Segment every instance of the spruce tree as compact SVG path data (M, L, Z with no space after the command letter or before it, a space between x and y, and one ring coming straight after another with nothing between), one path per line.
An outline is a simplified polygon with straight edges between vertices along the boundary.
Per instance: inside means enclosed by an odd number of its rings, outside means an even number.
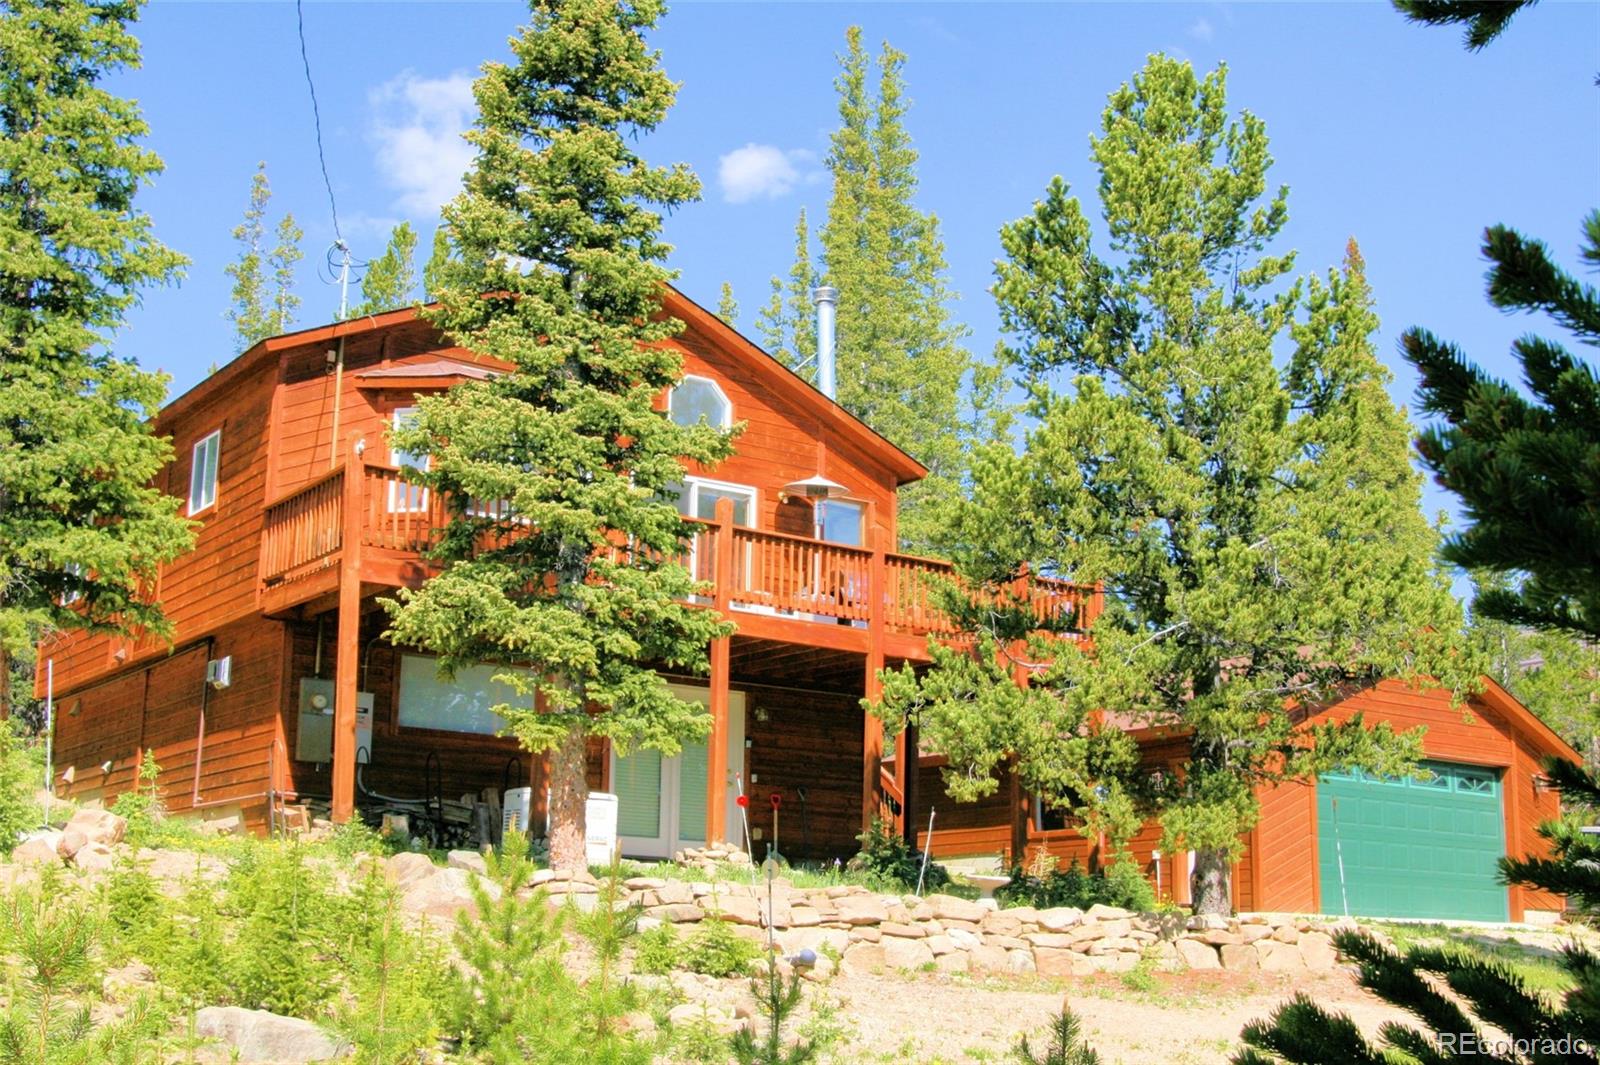
M772 278L769 302L759 312L757 325L766 351L810 382L815 380L816 332L812 291L818 283L810 249L810 232L806 212L802 207L795 226L795 256L787 281L776 276Z
M721 286L719 297L718 316L726 323L731 326L736 326L739 312L738 304L734 296L731 284L725 281Z
M162 170L161 160L139 143L149 132L136 105L103 89L102 79L139 64L139 44L128 31L141 5L65 0L0 9L0 262L0 694L10 691L10 656L30 653L35 636L55 628L167 632L161 605L146 598L161 565L192 546L190 524L178 516L178 501L152 485L173 449L148 428L165 395L167 378L115 353L115 336L145 286L176 281L185 260L153 237L150 219L133 206L136 190Z
M526 749L549 756L552 866L573 870L585 868L586 739L602 735L621 753L643 745L670 755L710 730L705 710L674 695L656 669L698 673L707 667L710 641L731 631L718 616L687 603L696 586L680 562L693 529L666 496L688 459L711 467L731 452L730 435L706 425L679 426L656 407L681 374L681 356L665 342L683 328L660 311L669 247L660 240L661 212L695 199L700 184L686 166L651 167L633 147L665 117L677 91L643 39L663 10L658 0L535 0L530 24L512 40L513 64L490 63L474 87L481 117L468 137L479 152L463 192L444 212L461 264L448 271L431 319L460 345L511 363L510 372L419 401L415 426L394 434L396 445L430 458L419 479L449 502L449 521L434 555L443 572L392 604L392 638L436 651L444 671L486 659L532 666L503 676L519 699L497 708Z
M909 550L929 551L943 547L943 513L958 493L966 460L963 443L963 391L974 365L962 343L967 331L950 318L945 256L937 218L916 207L918 156L906 128L905 54L885 43L877 60L875 89L869 86L874 65L863 46L860 27L850 27L837 81L840 127L834 132L827 165L834 179L827 220L820 232L821 283L837 288L837 378L839 403L928 467L929 477L901 491L898 510L900 539ZM798 254L791 282L791 313L800 316L792 301L804 271ZM811 315L808 291L804 314Z
M1468 362L1459 348L1418 327L1402 336L1402 351L1420 373L1422 409L1445 420L1421 432L1417 449L1439 484L1460 497L1468 526L1445 541L1443 557L1464 569L1496 571L1517 576L1517 582L1486 590L1475 602L1475 610L1487 617L1543 628L1564 628L1600 639L1600 375L1557 341L1530 334L1514 342L1513 351L1522 365L1526 393L1495 379ZM1490 263L1488 293L1491 304L1508 312L1543 312L1589 348L1600 342L1600 292L1556 265L1545 245L1501 225L1486 231L1483 250ZM1590 266L1600 266L1600 210L1585 218L1581 256Z
M1393 0L1395 8L1410 21L1425 25L1465 25L1464 42L1468 48L1475 51L1483 48L1499 36L1520 11L1533 5L1538 0Z
M402 308L411 301L416 282L414 259L418 235L408 222L402 222L393 229L383 254L369 263L362 279L362 301L351 313L354 317Z
M424 298L430 302L435 300L446 285L446 276L452 264L452 250L450 245L448 227L442 223L435 229L429 258L424 266L422 275Z
M244 218L231 234L240 247L238 258L224 269L233 282L232 305L226 316L236 329L235 350L242 353L260 340L289 331L301 299L293 293L294 269L303 256L299 246L303 233L290 214L285 214L273 231L277 241L270 249L266 245L266 216L272 193L263 161L253 176Z
M958 568L983 607L955 604L975 638L967 648L935 648L932 671L888 673L882 711L891 732L909 714L930 746L950 758L945 781L963 799L994 791L997 770L1014 763L1026 787L1085 820L1086 829L1124 838L1147 815L1161 819L1166 849L1196 851L1193 897L1200 913L1230 910L1229 868L1257 814L1256 785L1311 777L1336 765L1403 773L1420 753L1420 736L1362 722L1306 728L1290 708L1330 698L1352 680L1430 676L1456 691L1475 683L1477 659L1461 646L1459 610L1433 564L1434 534L1420 511L1420 477L1409 468L1407 420L1386 395L1387 372L1374 354L1372 298L1353 244L1342 269L1302 286L1279 287L1293 260L1265 252L1287 218L1286 189L1267 194L1268 145L1263 123L1249 114L1229 119L1224 69L1199 79L1188 64L1158 55L1112 96L1093 148L1110 256L1096 251L1082 206L1058 177L1030 215L1004 228L995 291L1008 341L1004 354L1029 399L1021 449L997 443L980 449L972 499L953 512ZM1093 646L1026 637L1039 624L1028 610L1005 610L1010 587L1025 570L1104 586L1105 610L1092 630ZM1117 713L1120 724L1168 727L1189 740L1176 771L1152 776L1119 726L1100 723L1103 710ZM1033 672L1026 690L1012 683L1016 667ZM1286 367L1273 359L1278 344L1290 349Z

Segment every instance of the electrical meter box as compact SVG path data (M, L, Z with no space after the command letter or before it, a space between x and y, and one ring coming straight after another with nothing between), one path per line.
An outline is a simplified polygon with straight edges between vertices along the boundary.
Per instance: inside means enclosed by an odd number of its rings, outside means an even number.
M303 678L300 682L295 753L296 760L319 763L331 762L335 695L334 681L320 678ZM357 762L369 763L372 739L373 693L357 692L356 736Z

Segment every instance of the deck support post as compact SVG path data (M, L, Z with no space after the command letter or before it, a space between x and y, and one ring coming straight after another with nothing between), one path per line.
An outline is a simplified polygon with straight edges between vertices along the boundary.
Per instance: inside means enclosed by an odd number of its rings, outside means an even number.
M346 445L342 499L342 523L335 676L335 689L331 775L331 818L336 824L350 821L355 811L356 726L359 658L361 565L360 552L362 531L364 466L356 451L356 442L353 438Z
M730 771L727 747L729 730L731 649L729 636L713 639L710 647L709 708L712 726L707 742L706 845L724 841L726 834L726 802L727 780ZM734 579L734 505L731 499L724 497L716 502L712 544L713 554L714 608L725 619L729 616L730 594Z
M884 543L885 531L874 522L869 531L871 555L868 582L868 651L865 658L864 697L874 703L883 696L879 674L885 667L886 596L888 596L886 554ZM882 772L883 742L882 722L871 710L863 710L862 830L868 830L878 814L881 803L880 776ZM903 804L901 814L895 821L897 827L903 827L905 810Z

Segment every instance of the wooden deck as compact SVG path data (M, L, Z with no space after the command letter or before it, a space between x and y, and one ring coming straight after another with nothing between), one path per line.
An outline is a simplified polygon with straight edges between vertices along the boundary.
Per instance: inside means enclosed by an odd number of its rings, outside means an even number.
M867 653L877 639L886 658L924 659L928 636L955 638L958 628L939 605L941 592L956 580L949 562L886 551L881 545L863 548L737 526L727 518L701 523L684 563L708 586L707 604L721 604L741 634L808 646ZM262 612L280 617L337 592L347 543L356 542L361 585L382 588L419 585L437 570L425 557L448 520L448 509L436 494L406 481L397 467L362 461L351 484L342 466L266 505L263 515L258 600ZM1023 605L1041 621L1082 631L1091 623L1101 604L1095 590L1047 577L1014 581L999 598ZM498 504L480 504L491 515Z

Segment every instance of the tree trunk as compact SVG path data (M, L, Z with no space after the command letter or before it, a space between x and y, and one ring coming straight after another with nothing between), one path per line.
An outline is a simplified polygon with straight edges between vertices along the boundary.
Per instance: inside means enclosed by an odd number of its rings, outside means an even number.
M1195 855L1195 865L1191 880L1191 894L1193 910L1197 914L1213 914L1228 917L1232 912L1231 867L1227 852L1220 850L1196 850Z
M3 645L0 645L0 721L8 719L11 714L10 698L11 678L10 659Z
M551 869L568 872L578 872L587 870L586 849L586 803L588 799L586 730L582 719L573 723L559 745L549 753L550 809L549 861Z

